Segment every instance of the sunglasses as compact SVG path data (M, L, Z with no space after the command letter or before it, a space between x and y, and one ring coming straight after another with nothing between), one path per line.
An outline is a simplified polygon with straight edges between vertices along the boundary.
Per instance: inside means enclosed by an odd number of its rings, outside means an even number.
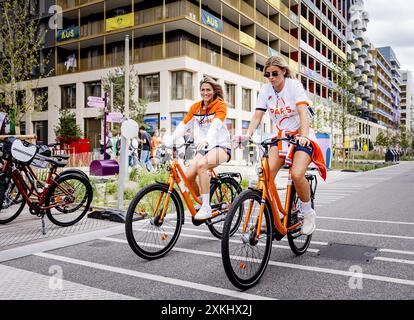
M271 77L269 76L276 77L280 74L278 72L274 71L270 74L269 72L264 73L264 77L267 78Z

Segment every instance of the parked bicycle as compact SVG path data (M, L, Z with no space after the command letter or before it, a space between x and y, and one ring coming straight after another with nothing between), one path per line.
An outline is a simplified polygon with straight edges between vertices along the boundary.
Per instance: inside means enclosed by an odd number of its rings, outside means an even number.
M0 145L1 162L0 185L0 224L12 222L20 214L27 202L29 208L29 212L42 218L43 233L45 233L44 216L45 214L52 223L64 227L70 226L82 219L89 209L93 196L92 187L86 175L78 169L72 169L58 174L57 170L66 166L68 157L65 155L45 156L39 153L39 147L11 137L3 141ZM46 181L41 181L30 166L35 163L39 165L49 165Z
M284 207L283 207L275 184L273 174L269 171L268 152L272 146L277 146L279 141L287 141L292 144L297 145L293 135L287 138L268 139L260 143L253 143L263 149L263 154L260 164L257 168L259 179L257 186L244 191L236 198L226 218L224 225L222 241L222 260L226 274L233 285L240 289L247 289L253 287L260 279L264 273L269 261L273 239L279 241L286 236L291 250L297 255L303 255L309 247L312 235L302 235L301 230L303 219L298 209L299 201L291 175L291 168L289 168L288 182ZM311 193L311 203L313 209L317 184L317 179L315 175L306 174ZM239 230L234 231L235 220ZM280 217L279 212L284 217Z
M150 260L162 257L172 249L179 237L184 220L184 210L183 199L192 217L193 224L197 226L205 223L213 235L219 239L222 235L223 223L233 201L242 190L240 184L242 176L238 173L229 173L217 174L211 169L212 176L210 189L211 201L211 206L213 210L213 218L205 220L195 220L196 209L193 202L201 204L177 160L177 150L182 147L172 147L172 163L167 166L169 177L167 183L159 182L149 185L140 190L129 205L125 223L127 240L133 251L142 258ZM232 230L237 230L237 221Z

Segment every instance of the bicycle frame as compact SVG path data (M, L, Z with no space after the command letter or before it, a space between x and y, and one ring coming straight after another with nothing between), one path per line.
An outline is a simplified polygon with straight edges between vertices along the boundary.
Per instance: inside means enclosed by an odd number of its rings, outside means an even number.
M262 191L261 204L258 219L257 226L261 226L265 207L269 202L271 209L275 228L281 235L285 236L287 232L300 226L300 222L287 228L288 221L287 217L290 210L292 188L293 184L291 174L291 170L289 167L287 189L284 208L281 201L275 184L273 175L270 171L269 166L268 152L266 151L261 160L261 167L262 173L259 178L256 188L257 189ZM253 199L249 205L248 211L243 226L242 233L246 232L247 226L253 207ZM255 237L256 241L258 239L261 231L261 227L257 227ZM279 216L279 212L284 215L283 224Z
M41 193L38 193L35 183L35 181L40 181L30 166L21 165L13 163L8 160L4 160L2 171L3 174L8 174L15 184L21 194L25 200L31 210L38 213L42 211L47 210L60 206L62 204L59 202L45 207L43 206L47 192L50 186L54 184L58 186L56 187L63 192L63 195L72 196L55 181L53 177L57 175L57 168L52 167L49 171L48 176L45 183ZM27 177L29 178L29 182L32 187L33 193L29 195L27 194L26 190L32 190L26 181L25 181L21 172L24 172ZM31 196L34 195L39 201L32 201Z
M190 184L183 170L174 155L172 164L167 169L169 172L169 177L167 183L169 186L168 192L165 200L163 206L159 221L162 222L165 216L168 205L170 198L170 196L174 189L174 185L177 184L179 190L193 218L197 213L195 208L191 200L190 195L198 204L202 204L202 201L199 200L194 190ZM164 194L162 192L153 211L157 212ZM212 216L213 218L223 213L219 210L213 210ZM211 169L210 172L213 177L217 177L217 176L213 169ZM227 202L229 202L228 196L225 194Z

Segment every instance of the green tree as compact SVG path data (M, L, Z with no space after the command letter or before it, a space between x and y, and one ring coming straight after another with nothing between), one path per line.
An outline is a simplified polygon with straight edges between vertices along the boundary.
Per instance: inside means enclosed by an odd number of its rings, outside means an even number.
M406 126L402 125L400 127L400 142L401 148L406 149L410 147L410 135L408 131L407 130Z
M113 87L113 109L115 109L110 112L118 111L124 114L125 108L125 67L120 67L112 71L108 72L107 76L101 79L102 83L102 87L104 91L108 93L108 109L111 105L111 99L110 94L111 82ZM129 93L129 102L130 118L136 121L140 125L144 125L144 116L146 112L147 102L134 96L138 85L138 74L132 66L130 70Z
M42 77L48 76L49 74L38 75L40 76L34 81L34 70L39 69L47 62L47 58L40 63L40 52L44 40L45 32L39 30L39 20L31 16L30 11L30 0L0 0L0 75L0 105L4 106L4 111L10 115L13 126L17 129L14 133L19 134L20 122L23 116L28 112L32 110L39 110L44 97L40 95L31 95L27 97L23 94L19 93L24 89L35 89L38 85L38 80ZM28 81L26 88L22 88L22 82Z
M385 135L383 131L380 131L376 138L376 140L375 144L380 147L387 148L388 148L390 144L390 140L386 134Z
M345 146L347 131L351 134L354 130L356 123L352 115L356 115L357 111L355 88L357 87L358 81L354 73L349 71L351 62L338 61L340 62L334 67L333 72L335 86L333 90L338 97L336 102L331 109L331 126L340 129L341 135L342 145ZM351 142L351 137L349 137Z
M83 136L82 130L76 122L76 117L75 113L66 108L60 108L59 113L59 122L57 126L56 125L54 129L56 136L56 140L60 142L65 144L70 143L79 139Z

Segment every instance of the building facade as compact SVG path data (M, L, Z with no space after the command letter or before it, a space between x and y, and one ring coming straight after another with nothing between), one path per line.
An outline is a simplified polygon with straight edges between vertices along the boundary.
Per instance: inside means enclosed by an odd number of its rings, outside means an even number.
M401 125L405 126L407 130L414 132L414 76L412 71L405 70L400 73L402 73L401 96Z
M167 0L57 0L56 4L51 0L34 1L33 15L40 19L41 28L47 31L41 56L44 60L39 69L34 71L34 75L51 72L49 77L41 79L36 90L27 90L26 97L43 94L47 97L41 111L27 114L24 120L23 132L37 134L39 140L51 143L55 138L54 127L58 121L58 111L60 107L72 108L76 114L77 123L91 143L91 150L98 148L102 137L101 110L87 106L87 96L103 96L102 79L125 64L125 36L129 36L129 52L130 62L137 74L135 98L145 100L147 107L145 120L152 130L164 128L171 133L192 104L200 98L198 83L204 75L211 76L224 86L226 100L229 106L227 125L232 134L242 134L247 130L256 102L258 93L263 82L263 68L266 60L270 55L279 54L284 56L290 65L298 74L316 108L329 115L331 105L335 103L333 70L335 63L346 60L350 47L347 30L352 2L344 0ZM366 55L362 68L354 67L362 72L360 84L364 86L360 103L366 117L356 118L363 136L368 140L374 141L378 126L368 117L373 113L372 94L375 87L372 70L374 58L369 51L363 34L360 43L355 46ZM258 133L268 133L274 130L267 115ZM237 151L233 156L233 160L248 160L249 150ZM325 125L322 131L331 133L329 126ZM51 23L57 25L57 29L51 27Z

